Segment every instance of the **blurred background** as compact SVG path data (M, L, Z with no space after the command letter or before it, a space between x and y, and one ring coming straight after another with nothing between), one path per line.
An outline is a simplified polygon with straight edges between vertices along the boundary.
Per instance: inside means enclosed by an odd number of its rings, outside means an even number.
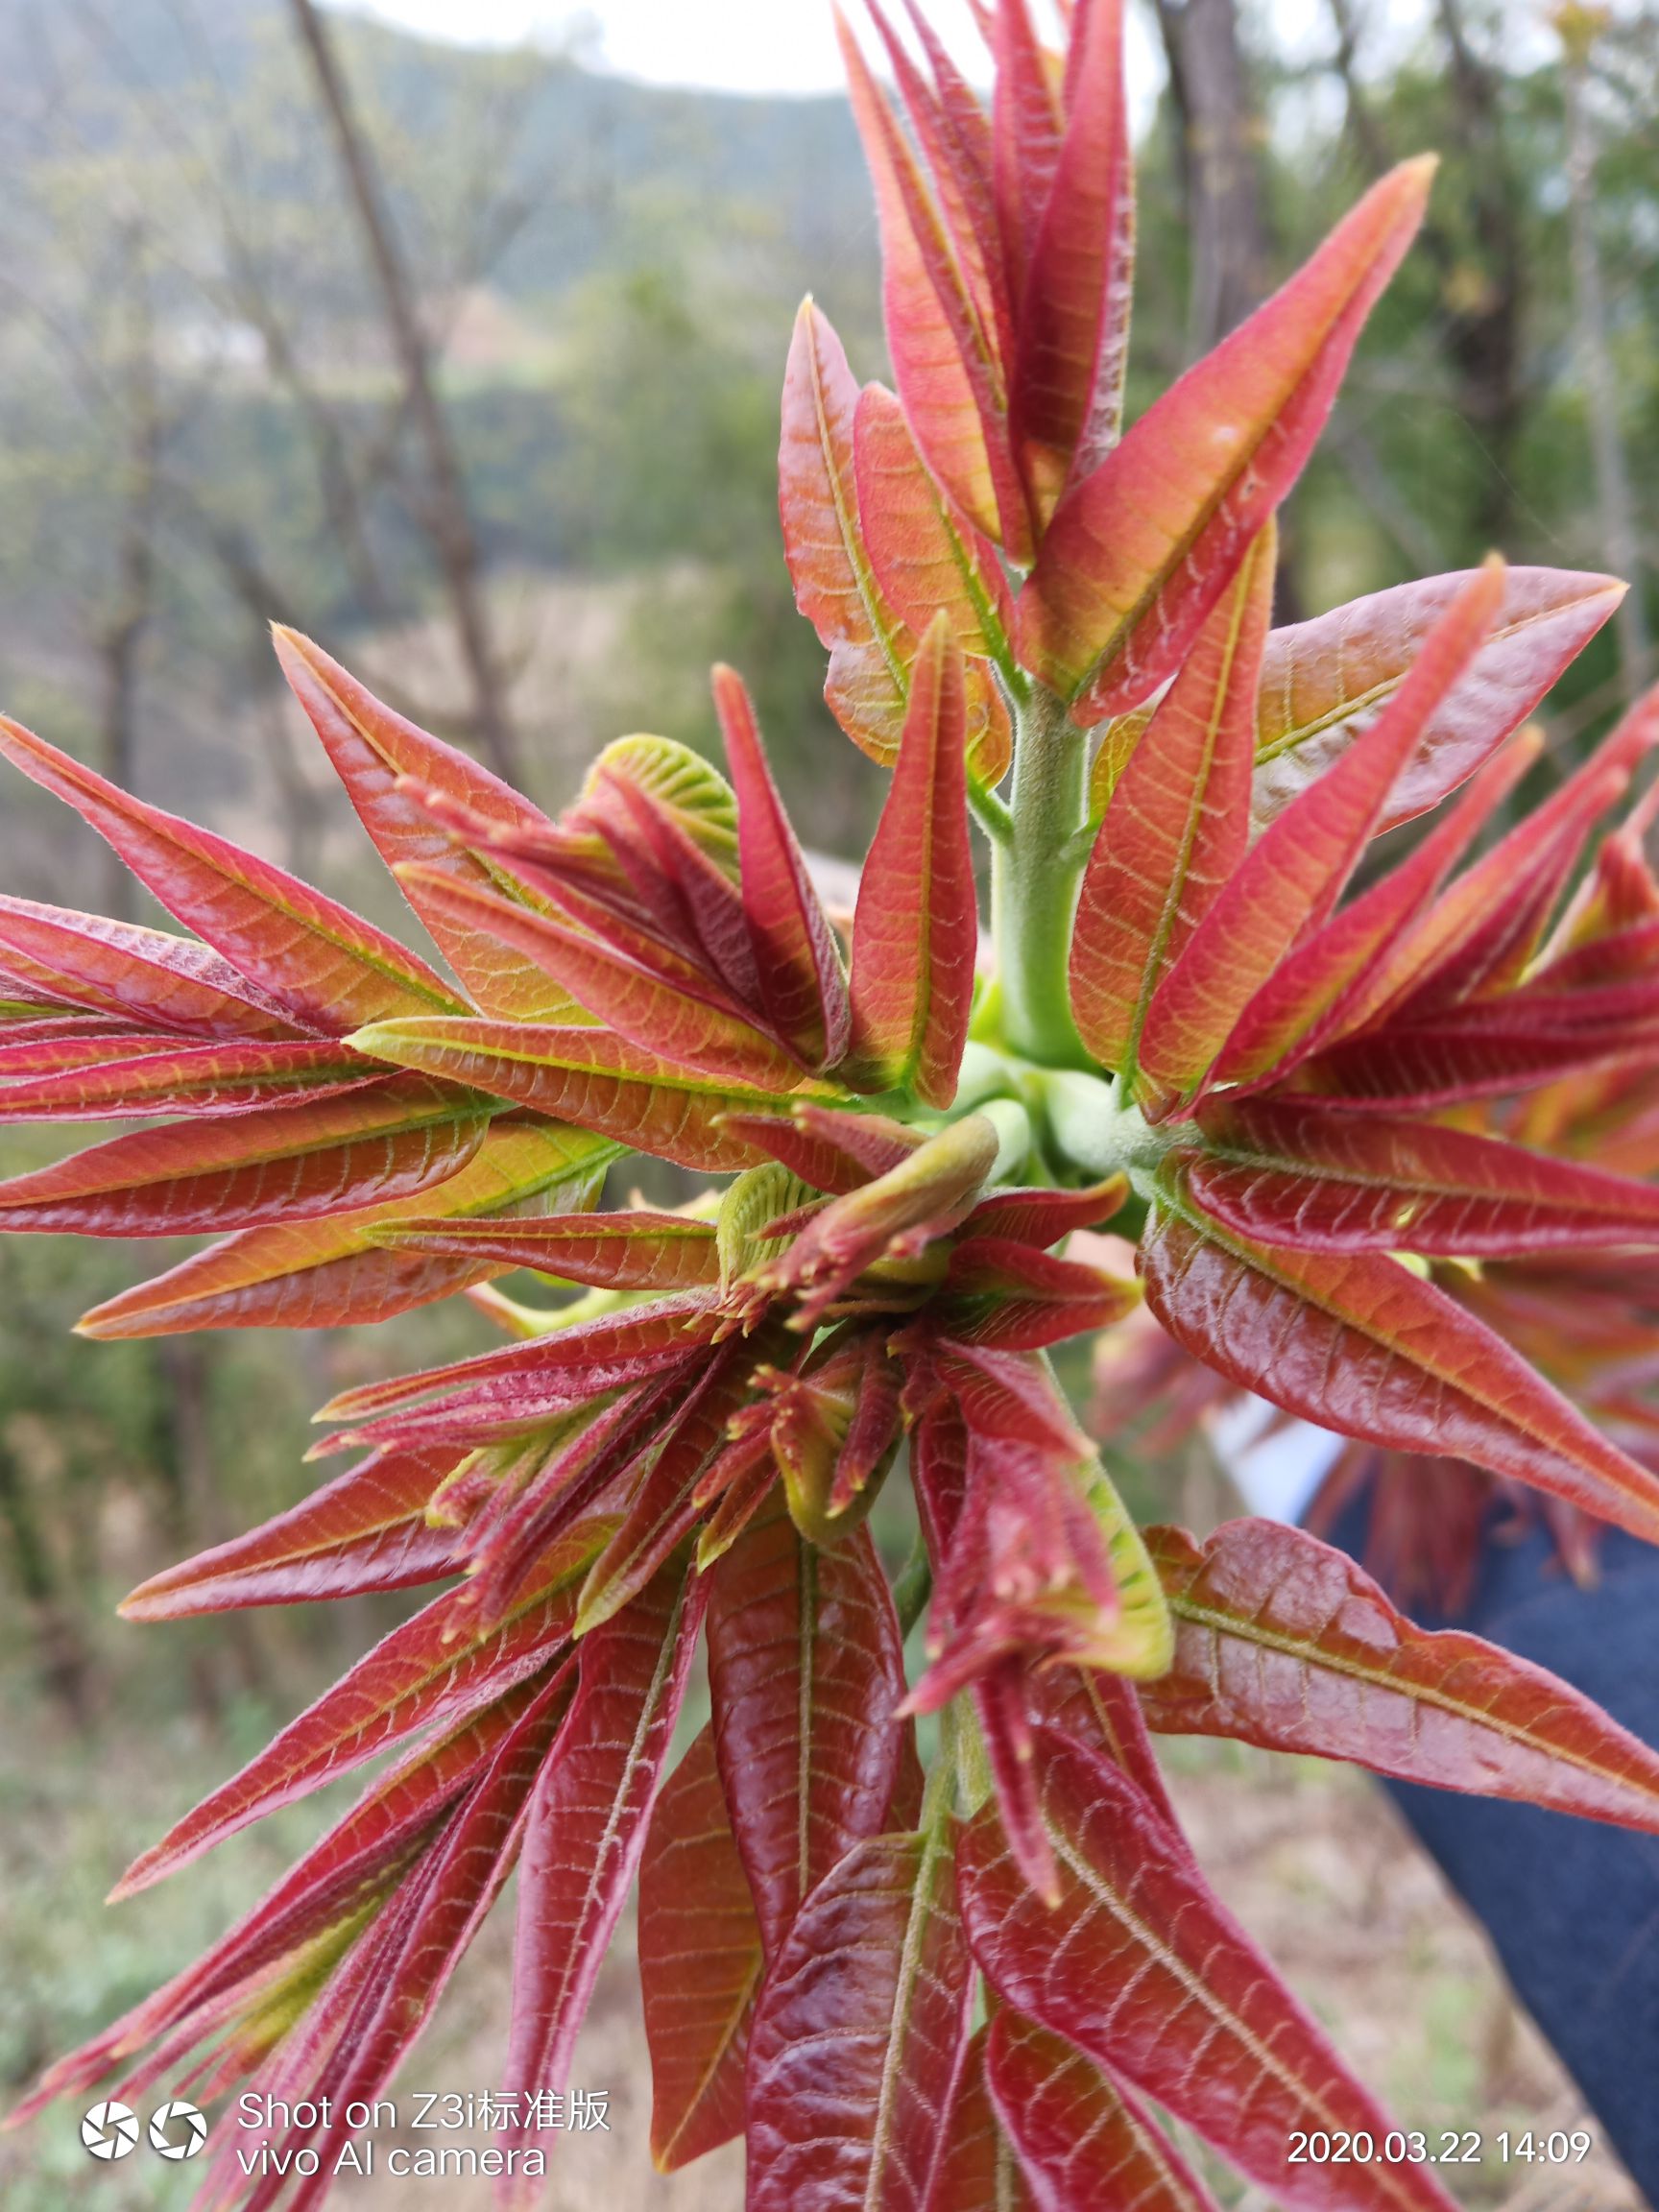
M821 706L822 653L792 605L775 514L777 396L795 305L812 288L864 375L882 374L877 237L824 0L613 0L576 15L523 0L387 0L358 12L292 0L0 0L0 704L149 800L202 818L396 926L411 927L277 679L265 632L273 617L303 627L397 706L559 806L599 743L639 728L711 746L708 663L730 658L749 679L796 814L824 852L856 854L881 787ZM1262 299L1377 173L1427 146L1446 156L1425 237L1376 315L1320 452L1286 513L1279 620L1483 554L1622 572L1638 588L1551 704L1543 778L1563 774L1643 677L1659 599L1659 12L1479 0L1161 0L1135 15L1132 54L1143 199L1131 401L1137 408ZM100 1898L132 1854L397 1617L396 1601L156 1628L123 1625L112 1606L143 1575L294 1502L311 1407L345 1382L484 1344L482 1320L445 1306L375 1332L90 1346L68 1334L77 1314L170 1254L24 1238L0 1241L0 2105L44 2062L182 1964L320 1825L314 1805L231 1845L180 1886L106 1914ZM1573 2097L1498 1982L1479 1940L1358 1777L1187 1745L1176 1779L1211 1871L1408 2126L1572 2125ZM612 2134L571 2140L553 2204L734 2208L737 2166L651 2183L638 2027L622 1970L597 2008L585 2077L612 2093ZM65 810L14 777L0 794L0 884L18 894L143 919L142 900ZM190 2176L146 2157L91 2170L67 2113L0 2146L6 2212L181 2203ZM415 2087L493 2085L506 1931L493 1932L408 2079ZM1527 2212L1637 2201L1600 2158L1571 2177L1470 2170L1468 2202ZM1213 1469L1129 1470L1146 1510L1203 1522L1228 1509ZM13 1172L65 1146L0 1131L0 1168ZM340 2201L403 2203L395 2183Z

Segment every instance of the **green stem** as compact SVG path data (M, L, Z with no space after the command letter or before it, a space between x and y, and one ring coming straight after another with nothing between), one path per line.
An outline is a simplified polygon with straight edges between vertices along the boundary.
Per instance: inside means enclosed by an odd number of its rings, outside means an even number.
M1068 963L1076 897L1087 850L1078 834L1086 823L1088 755L1085 735L1072 723L1060 697L1035 685L1017 716L1014 776L1008 836L993 849L993 920L1006 1044L1012 1050L1044 1066L1086 1068L1091 1064L1070 1017Z

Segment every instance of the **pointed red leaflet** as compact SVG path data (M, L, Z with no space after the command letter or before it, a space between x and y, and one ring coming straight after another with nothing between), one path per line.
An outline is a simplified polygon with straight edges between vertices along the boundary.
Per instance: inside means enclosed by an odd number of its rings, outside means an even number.
M228 958L236 970L302 1023L335 1035L375 1018L426 1011L462 1012L465 1003L430 968L389 937L322 894L228 841L138 801L0 715L0 752L36 781L73 806L108 842L167 910Z
M454 918L469 921L535 960L594 1016L642 1051L657 1055L712 1081L786 1091L803 1079L800 1065L747 1021L687 992L633 958L611 950L602 939L485 890L463 886L430 871L418 871L428 898Z
M980 2028L970 2042L943 2131L940 2154L924 2212L1037 2212L1036 2201L992 2104L986 2080L986 2028Z
M713 1225L681 1215L632 1210L614 1213L545 1217L518 1224L486 1220L410 1219L381 1233L381 1241L395 1249L426 1251L465 1260L482 1260L504 1268L529 1268L558 1279L609 1288L675 1291L718 1284L719 1270Z
M1171 1089L1186 1090L1215 1058L1252 998L1305 929L1326 921L1375 827L1384 803L1429 715L1468 663L1503 599L1502 565L1489 564L1458 596L1434 629L1397 695L1371 729L1263 834L1214 901L1153 998L1142 1038L1142 1063L1150 1078Z
M658 1797L639 1868L637 1938L645 2027L652 2063L653 2100L650 2152L659 2171L673 2172L741 2132L744 2123L744 2081L749 2032L763 1967L759 1929L716 1768L711 1730L702 1728Z
M785 1166L812 1189L835 1195L849 1195L897 1166L925 1141L922 1133L886 1117L869 1113L853 1114L803 1103L790 1115L728 1113L721 1116L721 1127Z
M874 1838L854 1846L812 1891L767 1976L751 2036L748 2085L749 2212L798 2212L808 2203L879 2205L887 2212L921 2212L927 2200L968 2035L973 1978L957 1905L955 1873L949 1840L938 1833Z
M407 787L411 781L458 800L476 815L512 829L550 827L541 812L475 761L389 709L322 649L296 632L277 625L274 633L277 660L332 761L365 828L389 868L410 860L479 885L495 886L498 880L479 858L451 839ZM414 905L483 1011L511 1019L546 1019L560 1011L564 998L531 963L505 954L497 940L456 925L437 908L428 914L417 896Z
M713 1570L708 1631L710 1689L719 1765L736 1839L769 1958L776 1958L805 1899L849 1848L883 1827L897 1776L902 1735L891 1718L906 1688L899 1629L883 1571L865 1528L825 1552L803 1542L787 1513L775 1507L742 1535Z
M1390 2124L1199 1876L1190 1855L1119 1769L1039 1730L1036 1762L1043 1815L1062 1873L1061 1902L1050 1911L1023 1885L1008 1854L993 1806L978 1814L961 1843L963 1911L977 1962L1003 1999L1190 2125L1274 2198L1313 2212L1452 2212L1452 2201L1428 2167L1408 2164L1300 2166L1289 2159L1295 2130L1364 2131L1381 2144Z
M1209 1152L1191 1170L1191 1191L1207 1214L1243 1237L1317 1252L1399 1251L1469 1258L1525 1258L1551 1250L1590 1250L1659 1242L1659 1189L1491 1138L1425 1122L1321 1112L1316 1104L1287 1100L1229 1106L1203 1118Z
M721 664L713 672L714 700L737 801L741 886L765 1010L776 1028L809 1067L833 1066L843 1055L848 1044L850 1016L839 952L775 783L748 693L734 671Z
M423 1727L452 1725L489 1704L555 1658L566 1644L575 1613L574 1579L601 1536L579 1527L526 1566L512 1610L497 1620L476 1623L464 1617L465 1587L445 1594L393 1632L285 1729L237 1775L216 1790L129 1868L111 1896L127 1896L172 1873L252 1820L349 1771Z
M1433 163L1419 159L1403 165L1374 186L1298 275L1148 410L1099 468L1061 502L1018 608L1017 641L1022 662L1078 703L1078 719L1092 723L1140 704L1176 668L1253 537L1294 481L1320 431L1361 325L1419 227Z
M1034 29L1025 0L997 0L994 41L993 149L995 188L1000 233L1018 322L1023 334L1027 276L1046 210L1051 205L1062 145L1063 121L1059 84Z
M1140 1688L1148 1721L1162 1732L1237 1737L1270 1748L1345 1759L1402 1779L1541 1805L1649 1832L1659 1831L1659 1756L1558 1676L1474 1636L1415 1628L1353 1560L1296 1527L1255 1520L1227 1523L1201 1547L1179 1528L1150 1529L1147 1541L1177 1621L1176 1656L1170 1673Z
M953 1100L971 1010L978 926L965 784L963 661L942 615L937 617L919 654L900 757L861 879L854 923L852 972L853 1046L850 1058L861 1085L877 1090L903 1084L928 1104L944 1109Z
M563 1684L555 1681L528 1707L451 1818L437 1848L412 1878L409 1908L396 1919L340 2037L324 2126L291 2126L286 2148L309 2141L320 2160L314 2182L302 2182L292 2202L296 2212L330 2190L339 2145L352 2133L348 2109L375 2098L416 2038L519 1857L520 1842L534 1835L533 1803L543 1786L555 1740L563 1743L572 1717L565 1712ZM249 2212L276 2195L267 2181L249 2200Z
M582 1642L580 1690L534 1791L520 1869L511 2038L505 2072L505 2088L524 2100L537 2091L565 2089L572 2048L603 1955L638 1865L685 1686L706 1597L704 1582L677 1567L665 1569L641 1596Z
M1134 180L1123 84L1121 0L1088 0L1072 39L1069 112L1049 194L1034 242L1021 301L1020 332L1012 384L1011 412L1017 450L1038 514L1046 521L1064 492L1090 475L1104 461L1118 438L1127 350L1134 248Z
M1605 1439L1511 1347L1443 1291L1386 1256L1370 1253L1330 1256L1254 1245L1208 1219L1171 1178L1141 1249L1147 1304L1176 1342L1241 1386L1321 1427L1402 1451L1462 1458L1551 1493L1650 1541L1659 1539L1659 1479Z
M353 1046L373 1058L424 1070L592 1131L619 1144L710 1173L753 1166L765 1155L740 1134L744 1113L750 1109L775 1110L781 1102L775 1091L718 1083L600 1027L572 1024L554 1026L439 1018L429 1021L377 1023L354 1034Z
M1394 587L1269 635L1259 704L1253 817L1258 831L1274 819L1358 738L1394 696L1435 622L1470 578L1467 570ZM1626 587L1609 576L1517 565L1506 570L1503 610L1466 672L1429 718L1417 750L1396 781L1378 828L1383 831L1432 807L1469 777L1535 709L1563 670L1616 610Z
M971 1236L956 1244L951 1253L940 1320L941 1331L953 1342L1030 1352L1116 1323L1140 1303L1139 1286L1114 1277L1097 1268L1041 1253L1013 1239L991 1236Z
M301 1602L437 1579L455 1570L463 1540L454 1528L428 1526L424 1512L434 1491L453 1465L452 1455L374 1455L260 1527L146 1580L119 1607L124 1619L153 1622L250 1605Z
M1040 1249L1051 1246L1075 1230L1099 1227L1118 1214L1129 1193L1126 1177L1113 1176L1081 1190L1062 1190L1015 1189L998 1190L975 1206L964 1226L969 1234L1010 1239Z
M449 1259L380 1248L376 1238L416 1212L427 1220L440 1203L448 1215L512 1215L593 1202L614 1147L582 1131L508 1116L493 1120L469 1166L417 1197L332 1213L321 1219L243 1230L93 1309L77 1324L79 1334L100 1338L152 1335L204 1328L325 1327L377 1320L465 1288L500 1270L489 1260Z
M896 397L879 384L869 384L858 397L854 422L854 449L860 526L871 565L888 600L917 637L926 632L937 611L943 610L965 655L1005 658L1013 609L997 551L953 506L927 471Z
M898 388L907 420L932 473L977 529L1003 546L1011 561L1022 565L1031 557L1030 522L1007 441L1005 386L995 328L986 328L933 197L888 102L839 13L836 22L851 100L876 191L882 241L884 323Z
M1080 1035L1095 1059L1110 1070L1133 1071L1151 997L1244 860L1259 675L1274 589L1277 534L1270 520L1243 560L1115 784L1082 883L1070 959L1070 1001Z
M1390 873L1345 905L1286 956L1245 1007L1215 1062L1210 1081L1216 1087L1276 1079L1349 1028L1363 1006L1368 986L1392 947L1428 907L1445 878L1542 751L1542 733L1525 731L1479 771L1455 805Z
M48 987L54 998L93 1011L189 1037L272 1039L295 1035L296 1025L285 1011L206 946L146 927L0 895L0 967L33 985Z
M266 1105L298 1106L352 1090L377 1079L384 1072L334 1041L241 1041L226 1044L181 1044L173 1036L156 1040L136 1058L127 1058L120 1044L104 1043L100 1058L88 1055L80 1066L0 1087L0 1120L139 1118L174 1113L203 1117L241 1114ZM0 1046L0 1075L13 1072Z
M1014 2145L1038 2212L1079 2212L1086 2206L1134 2205L1138 2212L1216 2212L1212 2197L1133 2098L1089 2058L1062 2037L1004 2008L992 2019L987 2032L986 2070L990 2098L999 2124Z
M858 390L832 326L808 298L797 317L783 386L780 471L780 500L784 547L799 607L831 655L826 697L842 727L871 757L887 764L896 755L906 695L905 671L914 653L914 640L881 597L860 535L854 456L854 422Z
M261 1107L207 1124L188 1121L113 1139L59 1164L0 1183L0 1223L9 1230L58 1231L128 1238L178 1235L297 1219L411 1194L464 1169L481 1143L493 1109L489 1101L429 1079L405 1077L372 1084L293 1107Z

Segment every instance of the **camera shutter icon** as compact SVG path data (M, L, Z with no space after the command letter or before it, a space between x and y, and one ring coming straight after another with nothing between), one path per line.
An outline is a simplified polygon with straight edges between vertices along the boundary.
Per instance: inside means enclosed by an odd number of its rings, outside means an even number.
M119 2102L107 2101L96 2104L85 2112L81 2123L81 2135L84 2147L93 2157L106 2161L120 2159L132 2152L138 2142L139 2125L135 2112Z
M196 2156L204 2146L208 2130L204 2117L196 2105L181 2100L174 2100L159 2107L150 2120L148 2131L151 2146L162 2157L176 2162Z

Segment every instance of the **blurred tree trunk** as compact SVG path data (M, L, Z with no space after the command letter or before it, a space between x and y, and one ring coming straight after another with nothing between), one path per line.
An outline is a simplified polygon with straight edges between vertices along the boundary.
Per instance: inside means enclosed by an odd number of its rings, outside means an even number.
M1519 215L1524 201L1503 115L1504 77L1471 43L1461 0L1437 0L1436 14L1449 56L1447 85L1454 112L1451 146L1460 165L1458 203L1467 212L1468 237L1459 237L1432 203L1420 237L1440 276L1442 312L1434 333L1453 381L1453 407L1479 440L1485 457L1470 518L1472 534L1487 545L1502 546L1510 536L1515 510L1514 461L1527 400L1521 345L1527 284ZM1422 150L1416 145L1392 150L1365 90L1358 64L1358 26L1352 0L1329 0L1337 44L1333 63L1344 88L1349 136L1368 174L1379 178L1399 155Z
M390 339L404 382L413 426L423 449L427 471L423 518L442 568L472 696L472 719L477 745L498 775L517 777L517 749L481 583L481 563L458 451L437 390L431 351L411 280L396 238L372 151L360 126L329 35L312 0L289 0L291 14L335 142L368 261L373 269Z
M161 1337L156 1350L167 1382L169 1537L181 1560L227 1539L230 1533L208 1419L213 1344L201 1334ZM269 1670L254 1622L246 1611L233 1611L223 1617L219 1633L235 1665L243 1688L259 1695L270 1691ZM196 1651L193 1677L201 1718L212 1726L219 1721L225 1700L205 1646Z
M104 772L125 790L133 788L140 654L154 609L162 421L145 235L141 224L128 225L119 252L124 279L115 344L117 513L113 589L96 637L101 678L102 764ZM105 871L105 908L113 917L131 920L135 912L135 885L120 856L109 853Z
M84 1635L62 1587L61 1578L30 1497L22 1470L5 1443L0 1440L0 1525L7 1534L14 1575L36 1649L38 1670L44 1685L77 1731L88 1730L92 1718L92 1661Z
M1620 393L1608 337L1605 291L1596 219L1596 145L1586 103L1586 83L1591 50L1599 25L1593 10L1564 7L1555 20L1565 52L1564 85L1574 297L1594 470L1601 558L1630 585L1617 614L1623 690L1632 702L1647 682L1648 648L1643 604L1642 562L1620 418Z
M1180 146L1182 194L1190 247L1188 331L1188 356L1193 360L1211 349L1260 304L1267 290L1270 258L1260 154L1263 132L1239 33L1236 0L1156 0ZM1275 613L1280 622L1295 622L1305 613L1296 582L1298 540L1294 499L1281 516Z
M1259 155L1261 132L1238 31L1235 0L1157 0L1180 136L1183 189L1191 248L1188 344L1192 358L1209 350L1259 304L1265 292L1268 258Z

